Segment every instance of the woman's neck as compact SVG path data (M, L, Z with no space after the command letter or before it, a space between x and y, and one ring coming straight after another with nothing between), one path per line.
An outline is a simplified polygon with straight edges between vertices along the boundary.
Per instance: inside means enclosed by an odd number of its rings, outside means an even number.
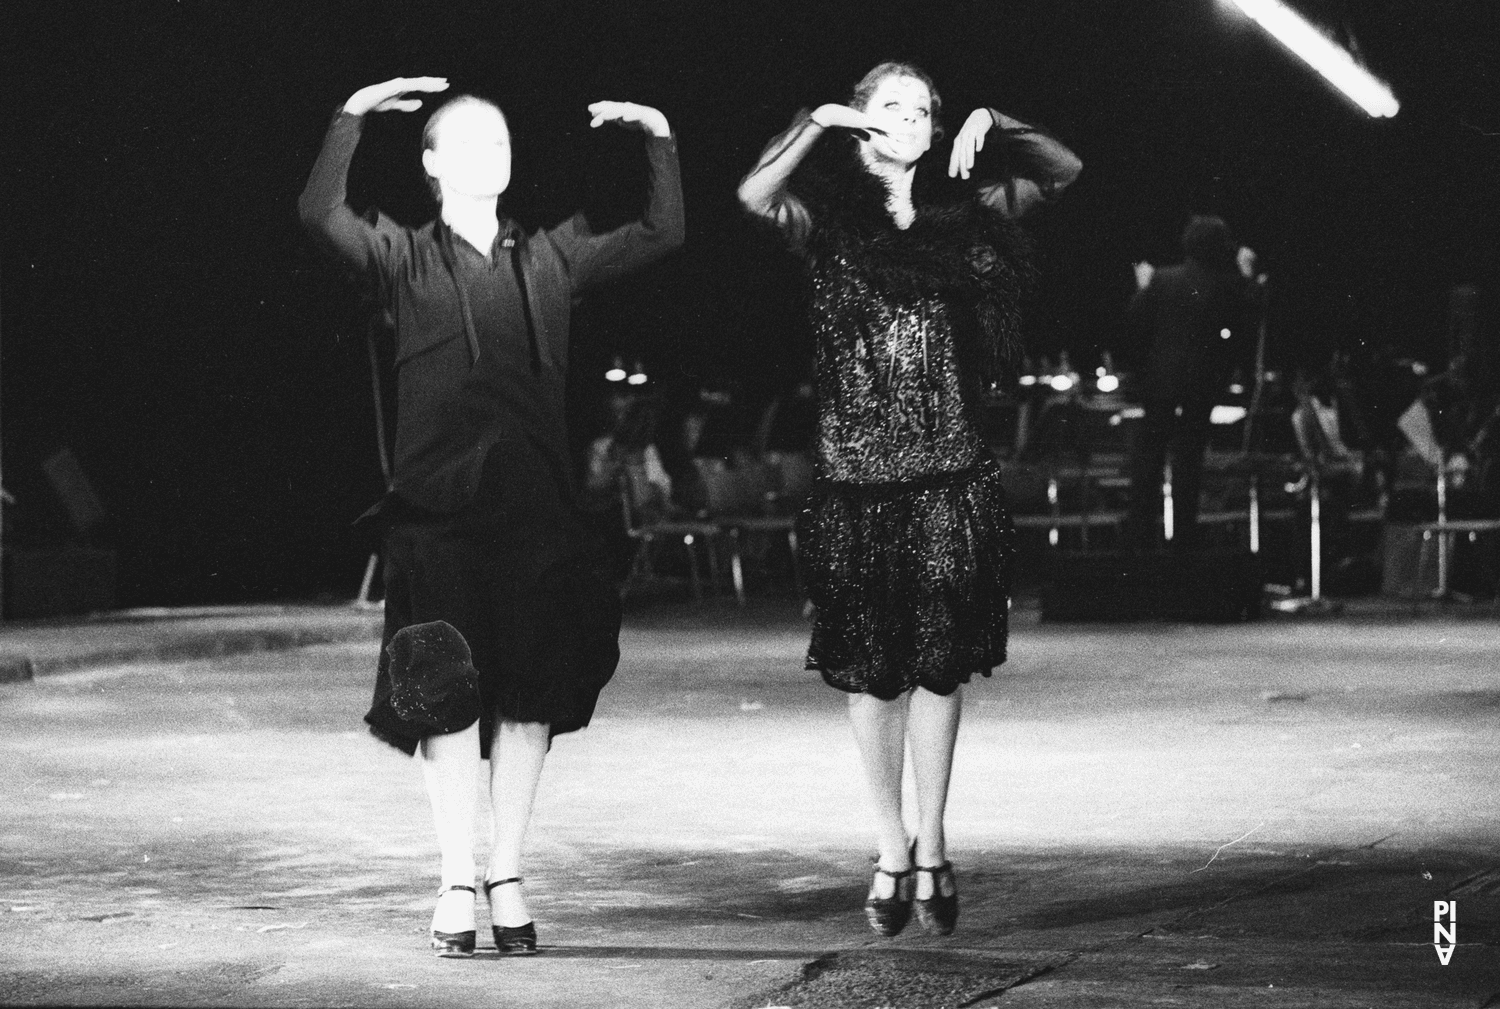
M886 206L899 228L906 229L914 221L915 213L912 192L915 164L904 165L874 157L866 157L865 162L868 169L884 182L889 192Z
M483 254L488 255L499 229L497 214L497 197L471 197L456 193L444 191L440 217L449 228Z

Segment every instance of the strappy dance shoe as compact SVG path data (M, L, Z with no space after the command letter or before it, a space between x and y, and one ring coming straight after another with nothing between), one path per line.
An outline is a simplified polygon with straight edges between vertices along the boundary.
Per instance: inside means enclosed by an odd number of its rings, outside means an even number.
M472 927L466 931L454 932L446 932L435 929L431 931L431 947L438 957L451 958L465 958L473 956L476 942L476 931ZM446 894L453 891L468 891L472 897L475 893L475 887L460 884L448 886L439 891L439 901Z
M492 930L497 950L502 955L518 956L533 955L537 953L537 939L534 920L519 926L503 926L492 924ZM484 887L487 900L490 900L493 921L493 901L490 893L495 888L512 883L519 886L523 881L521 877L511 877L506 879L485 882Z
M881 936L890 937L898 935L908 923L912 909L913 869L896 872L891 872L880 867L876 858L874 869L875 876L884 875L894 880L893 896L886 898L873 896L873 880L871 896L867 897L864 907L866 918L872 930Z
M939 866L931 867L914 865L914 872L930 874L933 890L932 897L914 899L914 905L917 918L924 930L937 935L949 935L954 930L958 914L958 896L955 873L950 862L946 861Z

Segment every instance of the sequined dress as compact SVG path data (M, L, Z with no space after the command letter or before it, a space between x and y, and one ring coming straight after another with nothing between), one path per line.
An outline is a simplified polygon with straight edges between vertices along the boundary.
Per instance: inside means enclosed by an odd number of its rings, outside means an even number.
M817 615L806 663L835 688L891 699L917 686L947 695L977 672L986 675L1006 657L1008 596L1015 537L998 471L979 434L961 386L952 326L941 299L894 305L841 273L846 264L834 261L813 282L813 313L817 322L818 488L799 521L809 590Z
M1011 227L975 204L948 210L921 207L911 229L899 230L883 208L883 189L862 194L880 201L877 214L859 206L861 182L851 206L805 198L811 228L798 245L809 267L819 403L816 490L799 520L806 584L817 613L806 664L835 688L892 699L918 686L947 695L978 672L986 676L1006 658L1008 604L1016 537L996 465L979 432L975 400L990 343L1014 337L1023 273Z

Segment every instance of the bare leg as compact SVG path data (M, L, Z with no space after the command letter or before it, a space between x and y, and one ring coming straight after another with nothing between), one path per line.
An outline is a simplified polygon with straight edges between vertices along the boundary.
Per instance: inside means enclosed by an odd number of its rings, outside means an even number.
M885 702L868 694L851 694L848 701L850 718L866 777L876 823L880 867L892 872L908 870L911 864L905 827L902 816L901 796L907 716L907 696ZM894 894L895 882L887 876L875 874L871 895L887 899Z
M911 695L908 719L919 819L916 847L916 863L925 866L939 866L946 860L944 818L956 739L960 721L962 688L957 689L950 695L942 696L919 687ZM916 898L925 900L932 896L933 874L919 873L916 878Z
M422 769L432 807L441 860L441 886L474 885L475 869L473 849L479 755L479 731L477 723L456 733L432 736L423 740L420 747ZM440 899L434 913L433 929L446 932L460 932L473 929L473 894L463 891L449 891Z
M521 876L520 867L521 850L532 809L537 786L549 744L549 726L545 723L502 721L497 721L491 752L490 785L492 813L492 828L490 858L486 880L498 880ZM519 886L513 884L495 888L492 893L493 924L508 927L522 926L531 920Z

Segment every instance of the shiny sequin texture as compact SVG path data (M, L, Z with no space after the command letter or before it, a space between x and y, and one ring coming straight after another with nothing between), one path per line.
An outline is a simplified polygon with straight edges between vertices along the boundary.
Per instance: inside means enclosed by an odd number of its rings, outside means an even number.
M1005 659L1009 586L1016 539L996 466L984 445L961 387L954 328L947 303L937 297L896 299L876 292L844 255L830 255L813 264L812 317L817 337L818 443L819 487L800 522L809 593L818 613L806 664L837 689L891 699L918 686L946 695L977 672L986 675Z

